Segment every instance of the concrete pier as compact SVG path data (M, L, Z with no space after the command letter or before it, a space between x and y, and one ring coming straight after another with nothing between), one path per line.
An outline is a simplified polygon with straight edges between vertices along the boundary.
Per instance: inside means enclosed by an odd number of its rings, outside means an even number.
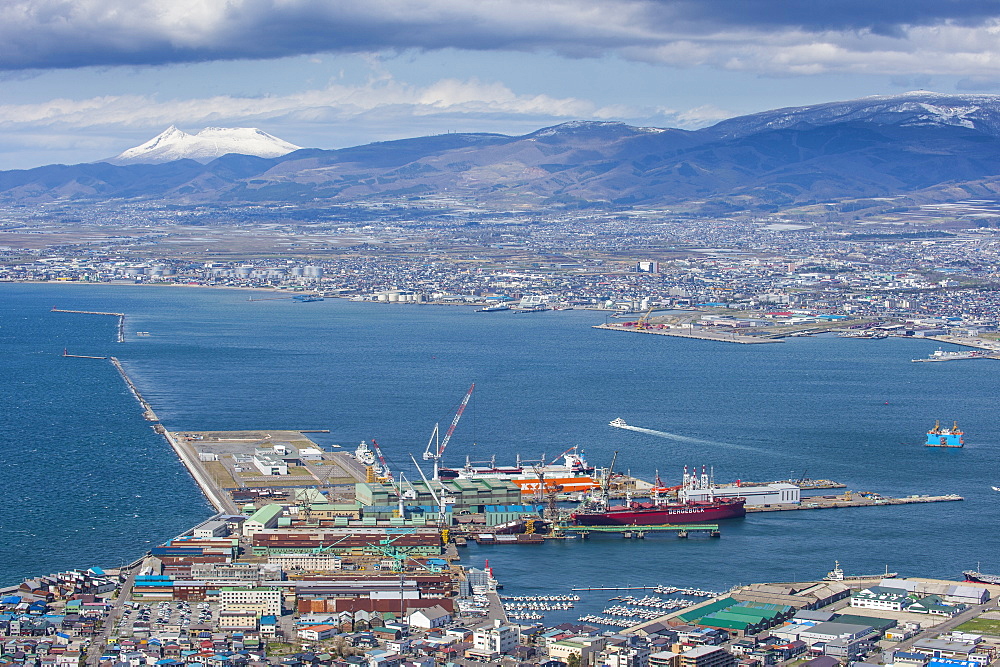
M687 338L711 341L744 344L754 344L777 343L784 342L778 339L744 336L714 332L684 333L680 330L674 329L662 329L626 327L611 323L592 326L592 328L606 330Z
M851 507L867 507L924 503L964 501L963 497L956 494L952 494L933 496L926 495L897 498L883 497L875 495L868 495L860 496L851 494L836 496L819 496L803 498L800 505L778 505L746 507L747 513L760 512L794 511Z
M554 528L554 533L570 532L579 534L582 539L586 539L591 532L621 534L626 539L644 539L646 534L652 532L675 532L679 538L686 538L692 533L706 533L712 537L720 537L719 525L715 524L664 524L660 525L559 525Z

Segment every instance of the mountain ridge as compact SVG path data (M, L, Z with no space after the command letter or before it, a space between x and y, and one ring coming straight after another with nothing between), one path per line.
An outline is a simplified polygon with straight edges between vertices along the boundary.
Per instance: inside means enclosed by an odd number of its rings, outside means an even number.
M176 203L357 201L366 199L419 196L439 192L485 204L531 206L685 207L689 210L775 211L798 206L870 197L910 197L925 202L1000 191L1000 95L950 95L917 92L779 109L733 118L701 130L637 127L614 121L571 121L518 136L488 133L444 134L373 143L333 150L303 148L270 158L228 154L203 162L187 158L151 164L60 165L0 173L0 199L21 202L118 197L157 199Z

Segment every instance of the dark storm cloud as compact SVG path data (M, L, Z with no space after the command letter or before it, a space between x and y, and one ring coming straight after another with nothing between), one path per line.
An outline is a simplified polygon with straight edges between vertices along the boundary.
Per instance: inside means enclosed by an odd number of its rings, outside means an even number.
M964 0L659 0L653 4L652 12L672 21L681 20L708 26L734 26L767 30L793 28L814 32L831 31L868 31L880 35L903 36L905 27L926 26L947 22L964 26L978 26L1000 15L1000 0L968 1Z
M754 48L761 68L780 61L758 51L810 46L811 35L843 34L844 41L885 38L905 41L909 29L933 26L974 29L1000 17L1000 0L961 1L953 0L593 0L123 0L9 0L0 7L0 69L11 70L127 65L146 65L240 59L264 59L305 54L444 49L551 51L579 58L617 52L628 58L684 64L733 62L732 50ZM991 40L972 49L980 52L992 50ZM854 43L845 48L862 52L872 47Z

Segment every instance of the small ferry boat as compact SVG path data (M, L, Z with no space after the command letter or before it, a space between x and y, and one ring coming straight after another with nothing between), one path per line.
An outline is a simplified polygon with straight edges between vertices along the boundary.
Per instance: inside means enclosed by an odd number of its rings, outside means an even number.
M620 428L625 428L629 425L621 418L617 418L609 422L609 426Z
M476 310L475 312L496 312L507 311L511 310L510 305L501 303L493 305L485 306Z
M951 428L941 428L939 419L933 428L927 432L927 439L924 444L928 447L959 448L964 447L963 431L959 430L956 420Z

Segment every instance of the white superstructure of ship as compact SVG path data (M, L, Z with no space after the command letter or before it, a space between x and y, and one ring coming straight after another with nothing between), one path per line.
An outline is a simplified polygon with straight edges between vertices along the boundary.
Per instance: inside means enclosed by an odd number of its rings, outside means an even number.
M543 480L547 490L558 489L566 493L591 490L599 485L595 478L595 469L587 463L578 447L574 446L564 452L552 463L544 464L544 457L540 460L526 460L517 455L514 466L497 466L495 455L488 461L477 462L467 458L465 466L458 468L440 468L439 474L442 479L485 479L508 480L519 486L524 494L538 492Z
M375 453L365 440L362 440L356 449L353 455L356 460L363 465L368 466L373 466L376 462L376 457Z

